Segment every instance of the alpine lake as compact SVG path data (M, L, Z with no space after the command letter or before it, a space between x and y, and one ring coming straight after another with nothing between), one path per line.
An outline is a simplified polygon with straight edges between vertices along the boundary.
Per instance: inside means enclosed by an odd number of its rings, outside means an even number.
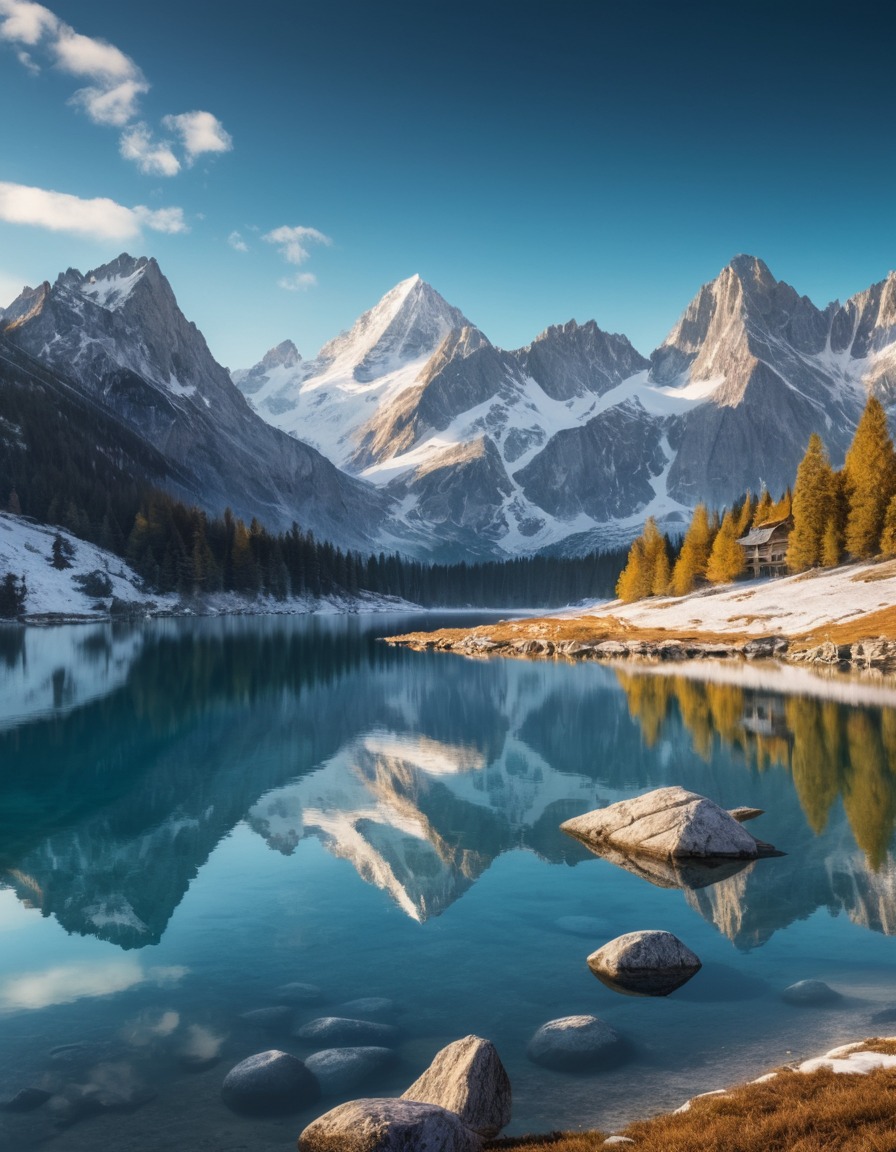
M0 631L0 1101L32 1087L51 1096L28 1112L0 1111L1 1149L288 1151L306 1123L346 1098L400 1094L448 1042L472 1032L494 1041L512 1080L515 1113L507 1134L619 1125L845 1042L896 1031L896 866L891 850L896 812L896 691L852 681L800 680L773 664L742 679L733 667L693 676L630 665L468 658L389 647L377 638L411 630L488 622L494 615L191 618ZM729 806L752 806L766 812L748 828L786 854L758 861L701 888L660 887L591 853L558 829L571 816L672 783ZM396 1027L393 1059L360 1085L289 1116L243 1116L224 1106L220 1085L229 1068L249 1055L275 1047L306 1059L321 1047L296 1035L315 1017L352 1015L351 1001L387 998L375 1017ZM704 967L669 997L623 997L597 981L585 964L588 954L619 934L642 929L669 929L700 957ZM626 1041L618 1061L596 1070L562 1073L530 1062L526 1044L544 1022L580 1012L599 1016ZM841 996L830 1004L800 1006L781 999L784 988L802 979L822 979Z

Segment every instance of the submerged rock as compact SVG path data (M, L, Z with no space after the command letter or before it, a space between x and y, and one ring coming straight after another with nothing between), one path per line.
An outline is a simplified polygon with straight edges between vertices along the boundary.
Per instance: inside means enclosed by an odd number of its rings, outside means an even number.
M398 1039L399 1031L395 1026L369 1020L363 1020L332 1016L318 1018L298 1028L294 1034L298 1039L324 1043L335 1046L341 1043L367 1045L390 1046Z
M316 985L299 982L289 982L276 989L277 998L285 1003L294 1004L313 1004L321 1002L323 998L323 991Z
M782 999L788 1003L800 1006L827 1006L842 1000L841 994L836 991L824 982L816 979L807 979L795 983L784 990L781 994Z
M246 1023L270 1033L285 1033L291 1029L294 1017L293 1009L287 1006L276 1006L256 1009L240 1013L240 1019Z
M43 1090L31 1087L18 1092L10 1099L0 1104L0 1111L19 1113L32 1111L47 1102L51 1097L51 1093Z
M591 1015L574 1015L549 1021L538 1029L527 1046L527 1056L534 1062L549 1068L572 1071L610 1063L622 1054L623 1044L620 1035L601 1019Z
M394 1061L395 1053L389 1048L370 1046L325 1049L307 1058L304 1063L317 1080L324 1095L335 1095L347 1092Z
M339 1106L314 1121L299 1135L298 1152L452 1152L480 1152L483 1138L465 1126L456 1114L438 1106L404 1099L381 1099L373 1098L353 1101Z
M554 922L555 926L564 933L593 939L605 934L607 926L606 922L593 917L582 915L570 915L557 918Z
M429 1067L402 1095L402 1099L437 1105L457 1114L467 1127L485 1137L494 1137L510 1122L512 1097L510 1080L493 1043L476 1036L470 1035L447 1046L438 1052Z
M674 786L654 790L644 795L599 809L564 822L560 828L598 852L607 847L670 860L690 859L726 859L749 860L776 852L773 848L755 839L728 811L701 795Z
M666 931L647 930L629 933L612 940L590 955L587 960L588 966L598 979L613 990L632 995L653 996L664 996L680 988L702 968L700 959L674 935Z
M222 1085L222 1098L227 1105L237 1111L253 1113L284 1113L298 1110L320 1098L320 1088L316 1079L301 1060L282 1051L270 1050L249 1057L238 1064L227 1074Z
M388 1017L396 1015L398 1010L394 1000L384 997L371 996L356 999L342 1004L335 1010L339 1016L352 1018L363 1017Z

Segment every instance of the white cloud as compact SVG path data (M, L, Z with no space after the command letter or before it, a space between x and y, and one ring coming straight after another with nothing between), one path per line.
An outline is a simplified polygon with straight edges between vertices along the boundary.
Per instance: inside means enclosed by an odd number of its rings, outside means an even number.
M317 285L317 279L315 275L311 273L306 272L304 273L297 273L292 276L282 278L278 280L278 287L288 291L305 291Z
M143 206L128 208L108 198L83 199L73 195L0 181L0 220L8 223L29 225L54 231L75 233L102 240L127 240L138 236L143 226L164 233L176 233L188 231L181 208L150 209Z
M179 172L181 165L167 141L155 142L150 129L145 123L139 123L124 131L121 137L119 149L122 157L135 163L142 173L172 177Z
M233 147L232 139L218 119L211 113L199 110L181 114L166 116L163 120L164 127L178 134L181 139L189 163L193 162L197 156L206 153L219 153L231 151Z
M151 983L163 986L182 979L189 970L179 967L160 967L145 969L137 959L118 958L101 963L66 965L6 980L0 987L0 1007L10 1009L40 1009L53 1005L66 1004L85 997L100 997L127 990L142 984Z
M328 246L332 244L332 239L315 228L299 226L288 226L284 225L264 235L262 239L278 247L281 255L287 262L296 265L301 265L309 259L308 245L314 243Z
M83 35L43 6L30 0L0 0L0 39L31 49L42 47L45 61L52 62L59 70L89 82L73 94L69 102L79 108L96 124L124 128L133 123L139 115L141 97L150 90L150 85L137 63L118 47L102 39ZM184 162L188 167L202 154L232 151L233 139L211 112L197 110L163 118L164 127L176 134L185 154ZM121 154L147 174L173 176L183 166L168 143L155 145L145 125L138 124L120 141ZM19 48L16 55L23 67L34 75L40 71L40 62L32 52Z
M62 24L53 48L59 67L73 75L89 77L97 81L103 80L110 84L127 80L142 79L142 74L135 62L119 49L104 41L81 35L68 25Z
M249 247L244 240L238 231L232 231L228 237L227 242L234 250L244 253L249 251Z
M33 46L37 44L46 32L55 32L59 26L59 20L53 13L42 5L25 0L0 0L0 39Z

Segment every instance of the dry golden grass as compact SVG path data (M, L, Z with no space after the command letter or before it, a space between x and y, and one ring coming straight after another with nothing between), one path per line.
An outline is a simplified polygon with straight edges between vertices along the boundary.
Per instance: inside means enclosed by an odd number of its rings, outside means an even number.
M618 1146L640 1152L896 1152L896 1071L882 1068L867 1075L836 1074L827 1069L806 1075L784 1070L775 1079L759 1084L749 1084L722 1095L696 1099L687 1113L665 1115L629 1125L621 1133L636 1142ZM592 1152L603 1147L605 1134L594 1132L559 1134L493 1142L491 1146L531 1152L550 1146L552 1152ZM889 1041L868 1043L870 1049L896 1052L896 1043Z

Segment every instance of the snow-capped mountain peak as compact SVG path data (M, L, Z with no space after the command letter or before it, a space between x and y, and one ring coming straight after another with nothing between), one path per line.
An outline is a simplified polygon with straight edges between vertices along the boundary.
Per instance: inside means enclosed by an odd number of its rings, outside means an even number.
M312 375L324 368L339 364L345 368L351 367L353 378L361 383L367 383L397 370L407 363L429 358L451 330L469 326L469 322L460 311L449 304L427 283L416 274L395 286L371 309L361 315L352 327L323 346L312 368Z

